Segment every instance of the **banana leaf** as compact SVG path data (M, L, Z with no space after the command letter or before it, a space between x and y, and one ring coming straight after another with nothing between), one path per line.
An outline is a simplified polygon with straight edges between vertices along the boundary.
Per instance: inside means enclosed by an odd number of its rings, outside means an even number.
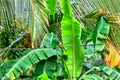
M43 60L47 60L49 58L53 56L57 56L59 54L58 51L48 48L44 49L36 49L29 52L26 54L25 52L26 55L19 59L12 60L5 62L2 64L0 66L1 71L0 72L4 75L2 75L1 79L15 79L20 76L20 73L22 73L31 67L35 64Z
M69 0L60 0L62 10L63 14L63 17L61 22L62 30L62 35L63 45L65 48L64 54L67 55L68 58L66 63L68 67L69 72L70 70L70 74L73 78L73 79L79 76L80 76L81 71L82 69L84 58L83 49L81 45L81 39L80 41L81 35L81 26L79 22L74 18L74 14L73 14L71 5L70 4Z

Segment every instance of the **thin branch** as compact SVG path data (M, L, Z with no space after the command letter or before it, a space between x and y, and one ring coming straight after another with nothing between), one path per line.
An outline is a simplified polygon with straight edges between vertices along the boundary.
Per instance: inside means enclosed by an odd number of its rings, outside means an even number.
M18 38L9 45L9 46L4 49L3 50L0 56L2 55L3 59L8 53L8 50L9 52L12 46L13 46L20 41L27 35L30 33L28 32L23 32L25 33L22 32L20 37Z
M95 69L95 67L92 67L92 68L84 73L78 80L82 80L83 76L89 73Z

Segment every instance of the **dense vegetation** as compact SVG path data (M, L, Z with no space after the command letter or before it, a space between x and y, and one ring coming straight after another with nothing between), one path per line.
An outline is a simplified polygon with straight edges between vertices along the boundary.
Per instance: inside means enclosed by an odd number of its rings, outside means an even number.
M120 39L119 40L120 26L120 15L118 14L119 10L115 10L113 7L109 8L113 0L109 0L107 3L105 0L90 0L92 1L86 0L30 0L0 0L0 58L0 80L15 80L13 79L20 80L119 80L120 78L120 50L119 52L120 47L119 43ZM115 0L113 4L118 3ZM90 4L94 4L93 6Z

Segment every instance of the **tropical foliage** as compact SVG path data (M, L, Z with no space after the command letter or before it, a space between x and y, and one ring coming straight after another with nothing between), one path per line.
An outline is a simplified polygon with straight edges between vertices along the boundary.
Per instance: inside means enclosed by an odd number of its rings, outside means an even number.
M0 80L12 80L16 79L21 80L119 80L120 78L120 45L116 43L120 42L119 38L120 21L119 8L117 11L117 4L120 2L116 0L113 2L113 0L105 1L107 0L0 0L0 40ZM117 3L116 5L115 7L115 3Z

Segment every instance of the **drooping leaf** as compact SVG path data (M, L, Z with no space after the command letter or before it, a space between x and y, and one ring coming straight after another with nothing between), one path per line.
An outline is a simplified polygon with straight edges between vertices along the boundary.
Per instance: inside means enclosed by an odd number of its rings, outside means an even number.
M45 12L45 9L47 9L46 1L42 0L38 1L40 0L13 0L14 2L12 4L16 5L12 7L15 8L15 14L16 12L15 17L15 22L17 26L17 27L21 27L25 30L29 31L30 32L31 46L34 47L40 47L41 42L46 33L48 32L47 28L48 24L47 15ZM26 5L27 4L29 5Z
M80 42L81 34L81 27L80 23L76 20L75 20L72 10L69 0L60 0L62 10L63 14L63 16L61 24L62 28L62 35L63 45L65 48L64 54L67 55L68 59L66 63L67 63L68 69L70 71L70 75L74 77L72 78L75 78L79 76L81 72L83 64L84 59L83 50L81 46L81 40Z
M50 79L54 79L56 70L57 69L56 60L58 58L54 57L52 57L46 60L41 61L37 64L34 76L34 79L36 80L37 78L38 77L44 73L46 73L46 74Z
M33 65L41 61L42 60L46 60L51 57L53 56L57 56L58 55L58 51L48 48L44 49L39 49L33 50L31 51L21 58L16 60L11 60L7 62L6 62L0 66L0 69L3 69L3 73L1 74L3 74L2 79L16 79L14 78L19 77L20 73L22 73L32 66ZM5 66L8 68L4 69L6 68L3 66L7 65L9 66ZM11 65L8 65L9 64Z

